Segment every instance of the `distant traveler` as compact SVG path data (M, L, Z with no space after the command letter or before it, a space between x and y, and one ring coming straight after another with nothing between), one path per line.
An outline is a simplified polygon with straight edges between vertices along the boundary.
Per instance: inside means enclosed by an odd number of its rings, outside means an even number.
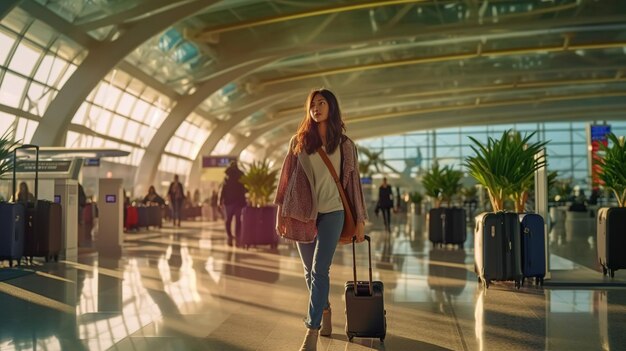
M303 264L306 285L309 291L308 311L305 320L307 332L300 350L309 351L316 350L318 335L330 336L332 332L331 313L329 298L329 276L330 266L342 231L345 213L343 205L335 180L317 150L324 150L331 162L337 174L343 178L341 182L345 187L346 197L351 200L357 225L357 242L364 241L364 225L367 218L359 175L356 147L352 140L342 133L345 129L336 97L332 92L323 89L312 91L308 96L305 107L306 112L296 134L290 141L288 153L283 163L275 201L279 206L277 220L277 232L281 234L294 233L304 233L302 241L296 244Z
M235 239L238 246L240 245L241 235L241 218L242 210L246 205L246 199L245 195L247 191L239 179L243 176L243 172L238 167L236 161L233 161L225 171L226 175L222 189L220 199L220 204L224 206L226 211L226 218L225 223L227 238L228 236L227 242L228 246L232 246ZM233 216L235 219L235 236L233 236L231 227Z
M379 194L378 198L377 209L382 212L384 222L385 230L390 231L390 212L393 207L394 203L393 198L392 187L387 184L387 178L383 178L383 182L379 188Z
M178 225L180 228L181 224L181 213L183 202L185 198L184 194L183 185L179 181L178 175L174 175L174 181L170 184L168 192L168 196L172 209L172 218L174 226Z
M143 202L146 205L151 205L155 204L159 206L163 206L165 203L164 199L156 193L154 186L150 186L149 189L148 194L144 197Z
M19 188L17 196L17 202L35 202L35 199L33 194L29 192L28 185L24 182L19 183Z

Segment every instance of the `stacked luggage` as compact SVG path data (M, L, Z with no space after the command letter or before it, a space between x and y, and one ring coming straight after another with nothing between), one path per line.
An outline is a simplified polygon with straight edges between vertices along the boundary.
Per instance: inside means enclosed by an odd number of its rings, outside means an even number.
M454 244L462 248L466 239L466 219L465 210L462 208L434 208L429 211L429 240L434 244L446 245L447 244Z
M536 214L521 214L505 212L483 213L476 217L475 238L475 269L479 280L487 289L492 281L515 281L515 287L519 289L524 282L525 278L532 277L538 285L542 285L546 269L545 252L545 231L542 217Z
M14 163L16 166L17 156L17 150L34 148L36 152L35 171L35 203L27 202L25 214L24 247L23 256L30 258L30 263L34 257L44 257L46 262L53 258L56 262L61 251L62 241L62 212L61 205L51 201L38 199L39 147L36 145L22 145L14 150ZM16 183L15 172L13 182Z

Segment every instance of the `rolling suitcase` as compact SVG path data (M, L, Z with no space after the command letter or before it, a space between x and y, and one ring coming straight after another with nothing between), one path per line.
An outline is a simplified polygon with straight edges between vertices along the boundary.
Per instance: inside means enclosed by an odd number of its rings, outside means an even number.
M434 208L429 211L429 240L434 244L455 244L462 248L466 238L466 221L465 210L461 208Z
M46 262L53 257L57 261L61 250L62 242L62 212L61 205L47 200L38 199L39 147L35 145L26 144L19 147L14 150L14 163L17 159L17 151L20 149L28 149L32 148L36 150L35 167L35 203L26 203L25 219L24 242L24 251L23 256L30 258L31 263L34 257L44 257ZM13 182L16 183L15 174Z
M9 265L13 267L13 260L17 260L18 265L22 257L24 249L24 236L25 214L25 206L21 203L12 203L2 202L0 205L0 229L0 259L5 260L9 260Z
M149 225L148 211L148 207L142 206L136 206L137 214L137 228L148 228L150 224Z
M25 204L17 202L16 203L0 202L0 259L5 260L9 260L9 265L12 266L14 258L19 264L23 255L24 247L25 213ZM13 167L13 197L17 200L16 185L16 167ZM14 154L13 165L15 166L16 159Z
M523 285L525 278L530 278L534 277L536 285L543 285L543 279L545 275L546 268L545 245L545 235L544 220L540 215L532 213L519 214L520 225L522 272L523 273L522 284Z
M602 208L598 210L597 225L597 249L598 259L604 274L613 277L616 270L626 268L626 256L624 253L626 249L626 207L611 207L609 208Z
M520 230L520 225L517 213L499 212L495 213L491 212L486 212L476 216L475 239L475 268L480 281L487 289L493 280L501 281L514 280L516 288L520 288L523 275L521 269Z
M386 335L386 312L384 308L384 287L382 281L372 281L371 248L370 238L366 234L365 238L368 243L369 281L358 281L356 273L355 242L353 237L352 250L353 248L353 268L354 280L346 282L345 287L346 319L346 326L345 328L347 336L350 341L355 337L378 338L383 341Z
M251 207L247 206L242 209L241 218L241 231L237 240L237 245L247 248L251 246L262 245L270 245L271 248L276 248L278 245L278 237L276 234L276 214L277 206ZM234 229L232 234L236 236Z

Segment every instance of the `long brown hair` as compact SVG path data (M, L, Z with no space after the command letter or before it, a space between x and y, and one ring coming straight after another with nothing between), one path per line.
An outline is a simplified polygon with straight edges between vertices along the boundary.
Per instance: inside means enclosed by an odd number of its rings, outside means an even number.
M343 123L339 106L337 99L333 93L326 89L318 89L310 92L305 103L305 115L297 130L295 143L292 152L297 153L304 151L308 154L312 154L323 144L317 130L317 123L310 117L310 108L312 100L319 94L323 96L327 102L329 106L326 135L326 152L330 154L334 153L341 141L343 133L345 130L345 124Z

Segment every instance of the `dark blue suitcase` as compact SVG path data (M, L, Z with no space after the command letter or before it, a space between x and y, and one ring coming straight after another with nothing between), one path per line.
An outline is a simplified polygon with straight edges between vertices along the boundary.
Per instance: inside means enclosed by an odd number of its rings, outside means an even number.
M521 284L523 284L525 278L530 278L534 277L536 285L543 285L543 279L545 275L546 268L545 247L545 235L544 220L540 215L532 213L519 214L520 225L522 262L522 272L524 277Z
M520 225L517 213L501 212L487 212L476 216L475 242L474 250L475 258L475 269L480 281L484 284L485 288L489 287L491 281L504 281L511 280L515 281L515 287L519 289L521 286L523 276L521 266L520 231Z
M0 207L0 259L5 260L3 259L9 260L9 265L13 267L13 260L17 260L18 265L23 255L24 247L25 206L21 203L13 203L1 202Z

